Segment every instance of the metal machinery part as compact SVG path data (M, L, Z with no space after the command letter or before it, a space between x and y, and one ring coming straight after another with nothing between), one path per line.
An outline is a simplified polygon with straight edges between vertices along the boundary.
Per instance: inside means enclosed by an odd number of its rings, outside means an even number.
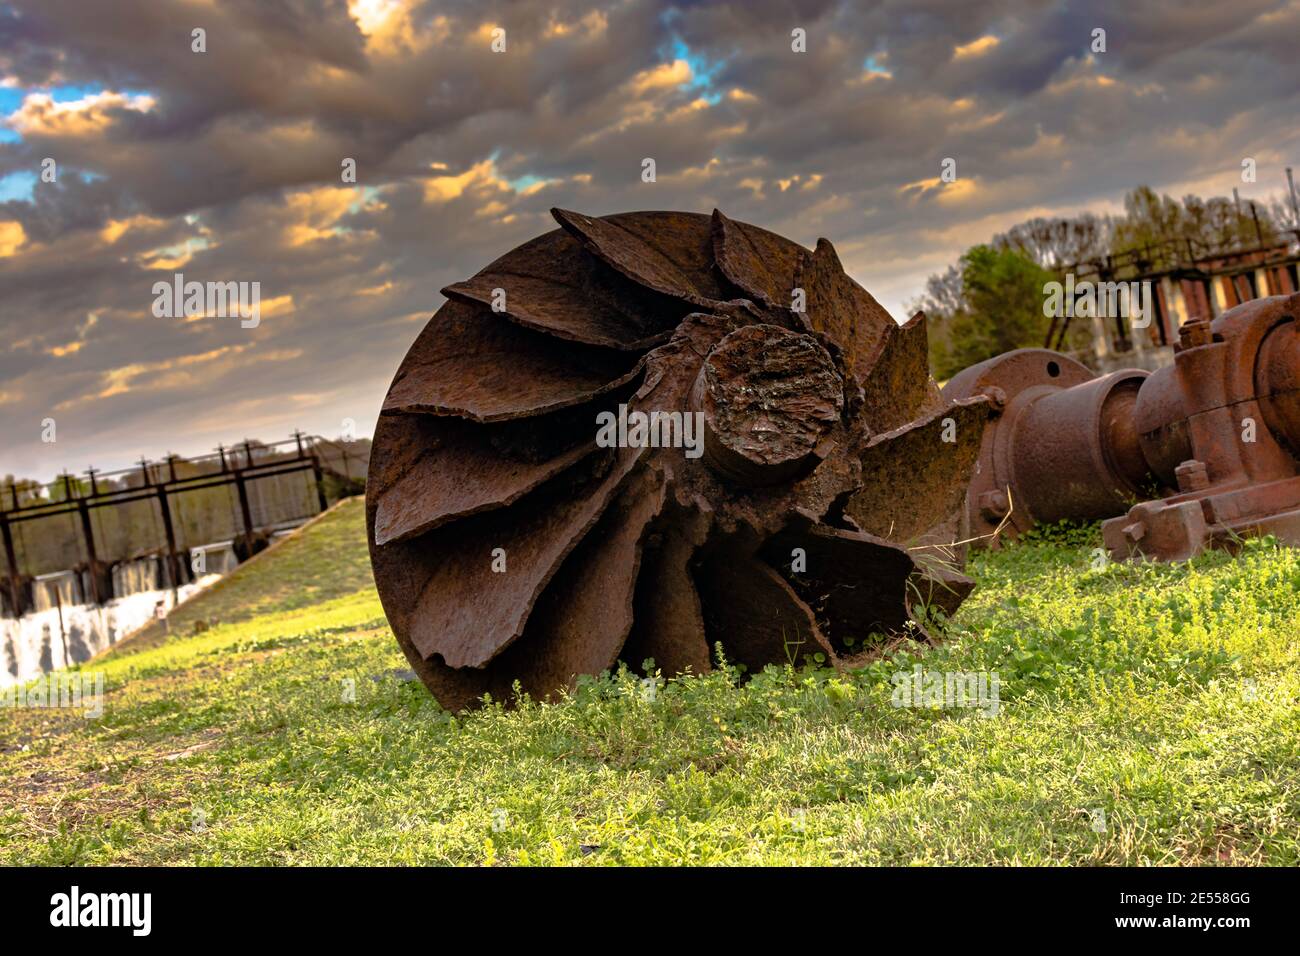
M964 495L988 413L986 398L946 402L929 376L924 316L900 326L843 269L829 241L812 250L719 213L637 212L599 218L553 209L559 226L443 291L448 298L411 346L387 395L374 438L367 495L368 534L377 587L397 640L426 687L450 710L473 706L486 694L508 702L517 688L543 699L622 662L638 670L649 657L664 674L709 670L715 646L748 669L815 656L844 667L895 639L933 640L919 603L954 610L972 587L941 546L962 535ZM601 421L619 423L617 448L596 440ZM679 446L699 421L698 457Z
M944 387L944 398L960 399L982 394L993 400L995 418L985 435L967 503L974 534L987 533L1005 518L1012 532L1022 532L1042 521L1107 519L1101 528L1108 551L1118 560L1141 554L1164 560L1183 560L1213 546L1231 547L1244 535L1270 532L1287 541L1300 544L1300 346L1296 326L1300 295L1257 298L1228 310L1212 322L1197 319L1183 325L1173 365L1155 371L1123 370L1098 377L1065 355L1041 349L1015 350L962 371Z
M944 386L944 398L987 396L993 405L992 420L985 433L967 498L972 535L986 540L999 526L1013 534L1025 532L1037 524L1067 519L1094 520L1119 514L1148 488L1149 478L1132 419L1137 394L1148 373L1141 370L1125 370L1098 377L1078 361L1044 348L1012 351L963 370Z

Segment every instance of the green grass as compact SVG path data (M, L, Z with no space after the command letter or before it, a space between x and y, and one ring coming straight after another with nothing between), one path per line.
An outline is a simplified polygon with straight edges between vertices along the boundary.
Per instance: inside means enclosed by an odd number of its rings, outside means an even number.
M949 643L920 657L901 655L848 675L824 669L772 669L739 686L729 672L660 683L652 701L629 674L588 681L564 704L488 710L453 719L411 680L369 584L360 501L345 503L298 538L243 568L186 613L223 622L206 632L122 650L85 668L104 671L108 691L101 719L55 710L0 710L0 863L372 864L1067 863L1141 864L1300 863L1300 552L1257 540L1237 558L1212 553L1185 565L1094 565L1095 529L1052 534L974 559L979 589L949 625ZM999 672L1001 704L996 718L972 710L893 708L891 676L919 661L928 669ZM345 700L345 679L355 683L355 701Z
M159 645L172 634L191 633L198 627L245 621L268 612L307 608L329 599L372 589L373 581L366 553L363 504L360 499L345 499L332 510L309 523L304 533L282 539L203 592L200 600L187 601L169 616L167 632L161 624L152 624L136 632L120 651L131 652ZM270 565L274 570L263 574Z

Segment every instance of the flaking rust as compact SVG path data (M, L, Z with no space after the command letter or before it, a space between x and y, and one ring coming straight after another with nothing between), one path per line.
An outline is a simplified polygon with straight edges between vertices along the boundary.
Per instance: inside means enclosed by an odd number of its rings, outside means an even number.
M454 285L399 367L373 439L367 510L370 547L379 595L401 647L429 690L452 711L475 705L486 694L508 702L518 690L545 699L621 662L638 671L649 658L666 674L709 671L719 645L728 660L752 670L810 657L849 667L893 639L934 640L918 607L923 601L952 612L973 586L944 556L964 527L963 493L979 448L988 400L944 401L928 372L924 317L901 326L843 270L832 245L821 239L813 250L719 213L639 212L597 218L553 209L560 227L513 250L468 280ZM656 424L656 439L604 447L596 422L618 420L621 437L647 418ZM671 439L683 421L700 423L694 452Z
M944 395L951 400L984 394L994 403L994 419L986 431L968 497L970 522L977 533L1005 521L1014 533L1044 521L1106 519L1101 527L1108 551L1117 561L1141 555L1163 560L1184 560L1212 547L1233 548L1244 536L1271 533L1287 543L1300 544L1300 335L1297 331L1300 294L1253 299L1227 311L1211 322L1199 318L1183 325L1172 365L1153 372L1124 370L1097 377L1071 358L1043 349L1016 350L962 371L945 386Z

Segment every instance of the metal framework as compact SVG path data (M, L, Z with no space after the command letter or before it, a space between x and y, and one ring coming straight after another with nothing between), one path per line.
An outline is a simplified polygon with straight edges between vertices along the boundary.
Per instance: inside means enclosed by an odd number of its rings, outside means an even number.
M1252 299L1270 295L1287 295L1300 290L1300 255L1294 250L1300 239L1300 230L1291 230L1291 237L1269 245L1261 236L1258 245L1236 249L1215 248L1193 239L1173 239L1121 253L1065 266L1060 272L1074 274L1079 282L1152 282L1154 315L1147 331L1153 347L1172 347L1177 344L1180 324L1197 319L1212 320L1221 312ZM1044 341L1044 348L1057 351L1064 349L1072 315L1053 316ZM1141 330L1129 329L1121 316L1112 316L1117 352L1128 352Z
M140 501L157 501L165 538L160 546L170 588L176 590L185 571L178 548L171 501L177 494L233 485L240 505L242 557L246 558L259 548L259 529L254 522L247 487L256 480L310 471L320 511L328 506L322 478L327 473L339 474L323 464L317 445L330 444L323 439L295 432L290 439L266 445L247 441L231 448L219 447L215 454L186 459L171 455L159 463L142 460L137 468L104 473L88 468L84 481L66 473L42 488L61 491L61 498L20 501L19 489L11 484L0 493L0 532L6 561L9 607L16 617L30 606L14 543L13 528L23 523L61 515L76 515L79 520L79 535L86 558L91 602L102 605L110 596L106 573L111 565L100 558L90 512ZM214 470L187 476L177 474L178 462L193 466L210 465ZM127 487L101 487L105 482L130 481ZM276 449L291 445L287 453Z

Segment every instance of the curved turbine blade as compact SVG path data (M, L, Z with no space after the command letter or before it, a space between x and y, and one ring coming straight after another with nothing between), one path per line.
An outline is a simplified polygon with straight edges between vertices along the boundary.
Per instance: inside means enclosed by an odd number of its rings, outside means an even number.
M897 325L882 306L863 288L845 273L833 245L827 239L819 239L815 251L804 254L795 277L795 286L804 290L806 298L807 318L812 328L829 336L838 343L851 369L861 384L865 384L872 367Z
M869 428L874 432L892 431L943 405L939 390L929 373L928 333L924 314L918 312L904 325L892 328L863 382L865 398L864 417Z
M912 617L908 582L917 565L904 548L872 535L814 524L805 519L793 521L790 528L767 541L762 552L768 560L790 566L793 549L801 549L805 570L789 574L796 590L811 607L838 648L850 647L845 638L854 638L854 652L873 634L929 638Z
M770 308L787 310L791 307L796 272L800 265L797 249L788 241L764 229L730 219L715 208L712 215L713 252L719 269L726 279L757 303Z
M688 672L701 675L711 669L710 646L706 636L700 598L691 574L690 561L707 535L709 516L702 514L694 517L682 517L655 537L659 539L655 546L648 546L643 556L634 605L634 624L621 656L632 669L640 671L646 659L653 659L657 668L667 675Z
M580 343L623 350L641 351L667 339L686 310L681 302L638 285L594 257L584 253L580 242L563 229L555 229L509 252L470 279L442 289L447 297L487 306L524 327Z
M834 658L834 651L823 635L812 611L781 576L762 559L725 547L702 560L695 577L700 593L709 645L720 642L732 663L742 663L753 673L770 664L803 663L806 656L822 653L829 660Z
M437 654L451 667L481 667L519 637L538 597L566 557L595 524L638 459L640 449L622 449L604 475L592 479L584 486L530 497L514 507L459 521L438 531L437 551L444 556L424 585L411 618L410 640L426 658Z
M989 412L988 399L982 396L941 408L916 422L871 438L862 453L862 490L850 497L844 509L862 531L910 544L919 541L926 533L964 507L966 488L980 448Z
M581 241L588 250L600 260L627 278L652 291L675 298L692 306L707 306L721 298L717 283L708 276L708 269L688 262L681 254L671 255L666 250L685 248L673 240L674 234L686 231L675 228L672 213L642 214L636 217L615 216L600 218L553 208L552 215L562 227ZM702 250L707 256L702 263L713 264L712 251ZM658 231L665 233L662 242L654 233Z
M521 638L489 666L500 665L517 674L524 690L535 698L545 698L562 689L573 689L577 675L600 674L614 665L633 625L633 600L647 527L664 505L664 484L651 484L645 472L629 481L595 527L567 559L536 604Z
M634 359L624 354L583 346L520 328L498 316L452 300L439 311L441 321L429 323L407 355L382 407L385 413L421 413L458 416L482 423L538 415L582 403L631 381L639 371Z
M531 461L504 456L486 432L499 431L502 426L485 426L454 419L426 416L387 416L382 420L390 430L400 428L412 433L405 441L423 450L396 474L385 476L383 487L373 492L377 504L374 527L375 544L381 545L406 540L428 532L455 519L507 506L596 450L590 441L575 445L554 456Z

